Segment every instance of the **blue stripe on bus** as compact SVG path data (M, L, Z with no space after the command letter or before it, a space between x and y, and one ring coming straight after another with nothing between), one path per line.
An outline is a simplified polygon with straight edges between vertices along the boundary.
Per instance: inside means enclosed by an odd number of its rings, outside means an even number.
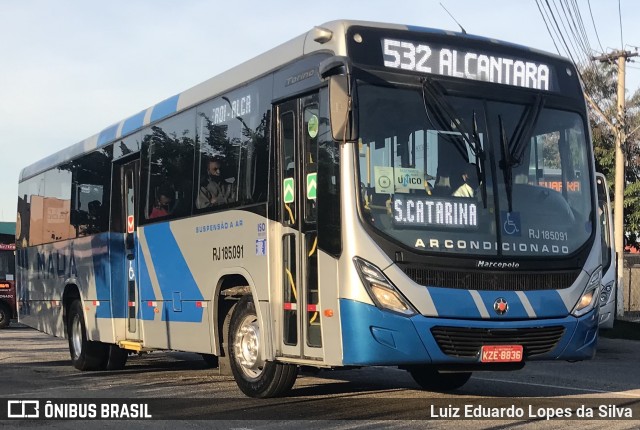
M141 252L138 252L138 283L140 300L139 301L138 318L144 320L153 320L155 315L154 308L147 303L150 301L156 301L156 297L152 286L147 264L145 259Z
M114 140L116 136L117 129L119 124L115 124L101 131L98 137L97 146L100 147Z
M437 313L439 317L464 318L480 318L480 313L469 291L465 290L444 288L428 287L428 291L434 303Z
M114 318L125 318L127 314L127 295L126 278L124 269L127 261L125 257L125 253L124 234L120 233L109 233L109 243L111 282L111 303L112 313Z
M541 291L529 291L525 293L538 318L562 317L568 315L570 309L567 308L558 292L555 290L545 290Z
M98 300L110 300L110 279L109 262L108 233L102 233L91 237L91 248L93 252L91 253L96 289L96 296Z
M158 223L145 228L145 236L163 299L166 303L163 313L163 321L172 320L176 321L201 322L203 315L202 308L187 306L185 301L202 301L203 297L197 285L170 229L169 223ZM182 311L173 311L173 302L174 292L180 292L182 300Z
M111 285L109 247L109 233L102 233L91 237L91 248L93 251L91 255L93 267L96 290L96 296L97 300L111 302ZM96 318L112 318L112 306L102 305L96 308Z
M179 94L162 101L156 104L153 108L150 118L151 122L158 120L176 112Z
M527 313L525 308L517 294L512 291L477 291L480 295L485 306L491 318L502 319L524 319L531 318ZM507 312L503 315L498 315L494 310L494 304L499 297L507 301L508 307Z
M146 111L144 110L139 113L130 117L124 121L120 136L124 136L142 127Z

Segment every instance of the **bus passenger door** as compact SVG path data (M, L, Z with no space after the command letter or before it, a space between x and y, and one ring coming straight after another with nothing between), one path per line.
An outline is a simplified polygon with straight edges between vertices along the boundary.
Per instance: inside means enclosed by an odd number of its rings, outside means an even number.
M126 321L124 334L128 340L141 340L141 336L137 318L139 303L137 295L137 287L138 271L135 233L137 225L136 213L137 196L140 166L140 160L136 159L121 165L114 165L114 178L112 202L112 229L113 235L110 254L112 263L112 290L113 312L114 318L122 318ZM116 329L116 333L121 333L120 329Z
M279 220L283 226L282 245L281 288L282 308L279 312L280 330L279 352L282 356L316 360L323 360L321 321L321 305L319 301L317 255L317 209L316 200L317 146L319 118L318 103L318 93L285 102L277 106L278 172L277 178L279 201Z

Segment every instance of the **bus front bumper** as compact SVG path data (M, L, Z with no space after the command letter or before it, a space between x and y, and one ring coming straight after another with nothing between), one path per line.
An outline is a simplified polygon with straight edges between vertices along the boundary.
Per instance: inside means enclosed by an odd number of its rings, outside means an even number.
M379 309L371 305L351 300L341 299L340 306L342 331L343 365L363 366L368 365L443 364L462 364L479 363L479 353L463 356L457 356L452 351L468 350L468 345L456 345L456 342L477 339L482 335L490 337L499 332L505 341L500 344L520 344L517 335L524 332L537 333L544 338L551 331L557 334L557 339L550 341L547 350L537 351L535 355L525 357L525 361L540 360L560 360L577 361L593 358L596 349L598 326L598 312L594 310L579 318L568 316L563 318L528 320L465 320L427 317L418 315L409 318ZM434 336L433 332L439 332L440 345ZM509 332L513 332L513 336L509 337ZM452 339L447 333L454 335Z

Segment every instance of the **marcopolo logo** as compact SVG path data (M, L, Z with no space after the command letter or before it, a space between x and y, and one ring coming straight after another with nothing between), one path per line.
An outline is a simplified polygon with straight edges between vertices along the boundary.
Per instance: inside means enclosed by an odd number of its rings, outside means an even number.
M519 268L520 264L517 262L512 261L510 262L500 262L492 261L478 260L476 267L481 268L507 269L514 269Z

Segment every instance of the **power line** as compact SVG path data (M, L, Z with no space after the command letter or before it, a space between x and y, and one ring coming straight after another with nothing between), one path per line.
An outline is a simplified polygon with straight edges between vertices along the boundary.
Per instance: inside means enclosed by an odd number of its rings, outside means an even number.
M560 42L561 41L566 54L571 60L575 66L576 62L573 57L567 43L563 36L559 26L551 8L548 0L544 0L547 6L546 12L550 17L550 23L553 19L554 26L554 30L558 36Z
M577 0L572 0L571 4L575 14L578 20L578 24L582 37L586 43L589 54L590 56L594 51L592 48L585 28L580 9L577 3Z
M585 56L588 60L590 54L592 54L588 45L588 40L585 40L584 35L580 32L579 26L577 22L577 18L572 11L570 6L567 0L559 0L564 14L574 39L575 39L577 44L585 54ZM566 3L566 9L564 8Z
M536 0L536 4L542 17L544 23L558 54L561 54L560 50L557 45L549 26L547 22L547 18L545 17L546 11L544 14L543 12L538 1L539 0Z
M555 1L556 0L552 0L557 13L558 14L558 18L564 30L564 34L566 34L570 44L573 50L573 52L578 61L572 60L577 67L578 62L583 62L583 58L580 57L580 49L576 48L576 44L574 43L575 37L570 37L572 32L571 30L567 30L567 26L566 26L559 9ZM554 22L556 22L555 17L552 11L552 15L554 18ZM559 26L558 28L562 35L562 29L561 31ZM564 13L565 18L566 20L566 13ZM563 35L562 39L565 40ZM548 0L546 0L546 1L548 5ZM563 5L561 1L561 6Z
M590 0L588 0L589 11L596 36L598 43L600 47L601 52L604 52L604 50L600 41L598 33L593 16L592 9L591 10Z
M578 72L580 79L582 78L578 65L578 61L575 60L578 54L574 54L569 46L569 44L563 34L562 30L550 5L548 0L543 0L546 4L545 13L550 14L549 22L553 22L552 26L562 44L567 56L568 56L576 68ZM566 26L562 23L566 32ZM555 5L557 11L557 5L553 4ZM579 56L577 60L580 60ZM578 53L581 51L577 51Z
M619 19L620 29L621 44L621 48L622 50L624 46L623 37L622 16L621 13L621 4L620 0L618 0Z

